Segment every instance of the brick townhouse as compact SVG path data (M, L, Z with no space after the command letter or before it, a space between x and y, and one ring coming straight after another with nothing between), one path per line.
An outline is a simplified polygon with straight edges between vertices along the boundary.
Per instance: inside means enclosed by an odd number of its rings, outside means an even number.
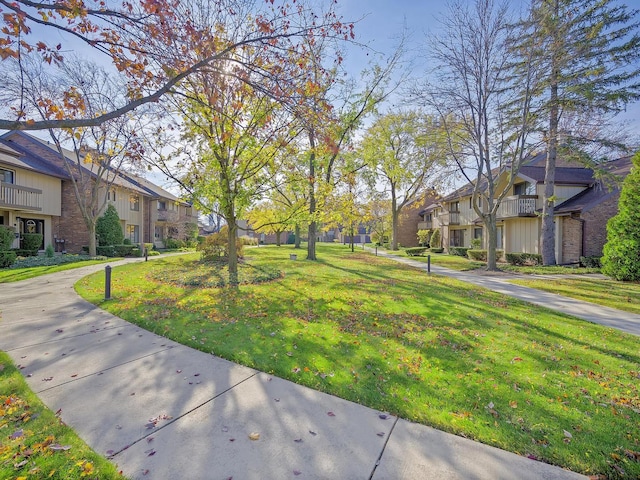
M19 233L39 233L43 235L42 250L51 243L57 251L79 253L88 242L88 233L74 192L74 188L68 169L54 145L21 131L12 131L0 136L0 224L11 226ZM108 202L116 207L121 221L123 232L133 243L154 243L159 247L163 247L165 238L179 233L179 224L197 223L197 213L190 205L146 179L127 173L118 173L106 193ZM96 176L86 167L78 167L73 152L64 151L74 168L83 168L83 174L88 175L93 182ZM13 247L21 246L18 234Z
M560 264L578 263L580 256L600 256L606 240L606 226L608 219L617 213L619 195L623 179L630 171L632 164L630 156L600 164L600 175L591 169L559 161L556 170L554 193L557 200L554 215L555 223L556 261ZM498 248L508 252L541 253L541 215L544 189L545 153L540 153L526 162L521 168L508 195L502 200L498 213ZM467 184L422 210L413 219L418 228L433 230L437 228L441 230L442 244L445 248L452 246L470 247L472 239L479 238L485 249L487 237L484 226L472 207L471 199L473 184ZM506 172L498 181L498 190L508 181Z

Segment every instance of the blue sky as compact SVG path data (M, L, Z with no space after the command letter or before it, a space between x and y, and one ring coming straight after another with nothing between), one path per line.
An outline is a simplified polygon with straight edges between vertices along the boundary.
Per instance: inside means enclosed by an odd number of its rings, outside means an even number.
M357 76L359 71L366 67L368 61L374 56L374 52L379 52L387 55L394 51L398 37L405 27L408 34L408 49L418 54L426 48L425 37L427 33L435 33L439 28L438 17L447 11L447 2L443 0L338 0L339 10L345 21L357 21L355 28L356 41L368 45L371 49L349 48L344 67L353 75ZM629 106L627 112L620 115L620 119L635 131L640 132L640 103ZM632 9L640 10L640 0L619 1ZM414 75L419 75L426 67L418 61L414 69ZM515 9L528 4L528 0L510 2Z

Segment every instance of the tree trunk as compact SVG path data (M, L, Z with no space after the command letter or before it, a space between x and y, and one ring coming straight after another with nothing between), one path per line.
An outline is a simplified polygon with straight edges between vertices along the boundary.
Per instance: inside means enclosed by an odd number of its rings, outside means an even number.
M497 244L497 236L496 213L490 213L485 215L483 219L488 233L487 258L487 271L498 271L496 254Z
M294 248L296 249L300 249L301 247L301 243L300 234L301 230L299 224L296 224L295 227L295 243Z
M233 287L238 286L238 268L237 243L237 226L235 216L231 215L230 217L225 217L228 227L228 259L229 281L229 285Z
M551 56L552 60L550 77L549 120L549 128L547 146L547 155L545 167L544 193L542 215L541 242L541 249L543 265L556 265L555 248L554 200L555 174L557 151L559 115L559 107L558 86L560 73L558 63L558 53L554 51ZM556 20L559 14L559 6L557 0L554 5ZM554 38L558 37L560 32L555 31ZM559 44L559 40L555 40L554 47Z
M317 225L315 220L316 210L315 185L315 140L314 133L310 131L309 136L310 147L309 164L309 211L311 220L308 229L308 247L307 260L316 260L316 243Z
M97 254L96 228L96 221L91 222L91 221L85 219L86 227L87 225L89 239L88 244L88 255L94 258Z
M355 251L355 247L354 245L355 241L354 236L354 226L352 222L350 232L350 241L351 251L353 252Z
M279 231L277 232L276 233L276 244L279 248L281 245L281 233L283 233Z
M398 219L399 215L396 207L397 201L395 193L395 190L392 186L392 203L391 207L392 219L392 235L391 250L395 251L398 250L397 233L398 235Z

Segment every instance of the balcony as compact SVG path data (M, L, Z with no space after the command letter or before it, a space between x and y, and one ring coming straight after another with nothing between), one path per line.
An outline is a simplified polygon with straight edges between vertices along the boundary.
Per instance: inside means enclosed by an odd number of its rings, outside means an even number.
M432 223L431 221L427 221L425 222L419 222L417 227L419 231L420 230L428 230L433 228Z
M43 202L42 197L42 190L7 183L0 182L0 206L15 209L35 211L41 211Z
M536 216L536 205L538 197L537 195L519 195L515 196L505 197L501 203L497 213L498 218L527 217L531 217Z
M450 211L449 213L448 211L449 219L449 225L459 225L460 223L460 212L458 211Z

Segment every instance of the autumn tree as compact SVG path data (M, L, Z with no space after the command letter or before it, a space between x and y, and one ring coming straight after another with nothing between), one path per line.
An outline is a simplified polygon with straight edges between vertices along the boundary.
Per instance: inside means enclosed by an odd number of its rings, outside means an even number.
M48 63L53 71L64 65L67 53L72 48L88 50L98 58L108 61L126 82L124 95L107 110L81 115L64 109L64 96L56 103L57 115L45 118L31 117L24 107L27 100L22 96L0 96L0 107L4 108L0 129L27 129L72 128L96 126L125 114L145 104L154 103L176 88L191 75L205 70L225 74L229 61L256 75L239 75L238 80L259 89L264 87L262 80L267 78L280 87L269 92L276 97L288 89L289 82L298 77L290 71L299 69L296 62L291 62L290 52L300 51L300 46L316 36L353 38L352 24L341 22L335 12L333 3L322 12L313 9L310 1L265 0L261 2L246 0L206 0L160 1L136 0L119 4L87 0L63 0L52 2L17 0L0 3L3 28L0 40L0 61L21 60L30 55L38 55ZM247 47L264 50L281 61L277 69L274 64L248 63L242 52Z
M372 196L365 206L365 212L366 224L370 233L372 241L382 244L389 235L391 231L391 207L389 199L382 196L374 192Z
M124 116L104 122L98 126L57 129L49 129L48 133L58 153L60 161L69 176L76 202L88 232L89 255L96 256L96 222L105 210L110 190L122 171L138 168L141 162L142 149L137 133L138 125L134 118ZM33 118L39 118L45 121L61 117L94 116L113 107L122 95L122 86L114 77L95 65L85 62L68 60L54 78L42 72L45 65L38 61L23 61L22 65L10 71L5 80L5 91L21 95L24 102L22 108Z
M378 117L364 134L359 151L370 172L370 181L372 189L376 185L383 185L391 200L392 237L391 242L391 250L398 250L398 227L399 217L404 207L440 183L449 172L444 151L444 137L436 120L413 111L386 114Z
M640 98L640 89L638 60L640 56L640 35L638 31L637 10L630 10L624 5L612 0L593 1L589 0L532 0L529 15L522 23L523 31L520 42L520 47L532 53L532 61L536 63L539 83L536 93L541 103L541 114L545 116L548 122L545 133L547 151L541 237L543 264L552 265L556 263L555 254L554 194L556 161L559 151L568 157L572 152L564 146L581 143L581 138L575 134L579 128L561 130L562 118L577 112L584 118L619 112L630 102ZM603 137L594 140L602 143L610 142L610 138ZM588 139L588 143L593 143L594 139Z
M281 245L281 237L283 233L291 229L293 224L292 217L292 212L283 204L272 201L268 201L260 204L251 209L247 215L248 222L253 230L260 233L271 234L275 234L277 247Z
M488 238L487 269L497 270L496 256L497 234L497 213L503 198L510 194L515 177L525 159L537 146L531 135L536 128L535 118L532 114L532 90L535 84L536 73L530 57L524 51L522 57L513 58L515 33L514 20L510 17L507 5L496 5L493 0L475 0L471 5L458 1L451 4L442 20L443 34L431 39L430 52L435 68L429 81L413 91L415 98L421 99L428 108L436 114L446 134L447 154L458 166L460 172L473 187L472 198L473 209L486 227ZM506 175L507 182L498 181Z
M194 200L201 211L210 212L213 206L217 206L227 226L228 244L229 285L237 285L238 258L237 253L238 220L246 214L253 202L262 197L268 186L273 164L294 136L290 116L286 115L280 104L267 95L253 89L248 84L237 79L244 71L230 76L231 71L222 77L213 73L193 75L184 85L182 95L176 98L174 109L182 115L183 124L182 131L183 149L173 153L175 158L179 158L178 165L160 157L155 163L164 173L178 181ZM260 55L260 52L247 51L246 54Z

